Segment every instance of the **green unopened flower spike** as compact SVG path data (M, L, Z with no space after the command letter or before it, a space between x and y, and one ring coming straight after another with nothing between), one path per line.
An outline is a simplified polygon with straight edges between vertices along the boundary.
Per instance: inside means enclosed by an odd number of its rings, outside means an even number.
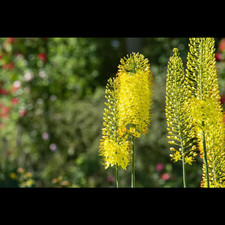
M183 175L183 184L186 188L186 181L185 164L192 164L197 154L195 151L196 145L194 137L193 126L191 126L191 119L188 112L187 113L186 103L191 95L189 91L186 86L184 70L182 59L180 58L178 49L174 48L173 52L173 56L169 60L167 70L166 95L166 107L165 109L167 121L167 125L169 144L174 145L169 149L172 151L171 158L176 162L180 160L182 161Z

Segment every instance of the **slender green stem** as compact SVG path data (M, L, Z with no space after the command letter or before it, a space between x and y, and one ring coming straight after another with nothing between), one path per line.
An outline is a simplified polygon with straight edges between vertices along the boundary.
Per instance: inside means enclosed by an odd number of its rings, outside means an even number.
M181 146L182 161L183 180L183 187L186 188L186 174L185 165L184 154L184 150L183 137L183 133L181 128L180 127L180 132ZM178 123L180 123L180 119L178 117Z
M207 188L208 188L210 187L209 182L209 176L208 169L207 156L206 147L205 134L204 129L202 132L203 146L204 161L205 165L206 179L207 184Z
M181 145L182 157L182 162L183 176L183 187L186 188L186 177L185 164L184 157L183 144L181 144L182 146Z
M118 164L116 164L116 186L118 189L119 185L118 172Z
M134 188L135 186L135 157L134 142L134 138L132 135L131 145L132 143L132 161L131 168L132 166L131 171L131 188Z

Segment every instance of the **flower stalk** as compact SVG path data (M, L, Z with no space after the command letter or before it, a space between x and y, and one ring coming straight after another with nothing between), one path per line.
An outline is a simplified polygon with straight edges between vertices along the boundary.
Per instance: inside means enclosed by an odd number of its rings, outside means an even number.
M131 188L134 188L135 186L135 145L134 140L135 140L133 136L132 137L131 143L132 145L132 157L131 172Z
M194 88L191 90L192 96L189 101L190 114L193 120L193 124L195 128L195 131L198 142L198 147L200 151L200 155L203 159L202 176L201 187L225 187L225 169L224 165L225 157L225 136L222 110L220 103L219 87L216 67L215 50L215 42L214 38L190 38L189 49L187 60L187 78L188 84L192 84Z
M166 106L165 110L166 114L168 135L168 143L173 146L170 149L172 153L170 155L171 159L175 162L180 161L182 162L183 187L186 187L186 172L185 167L187 163L191 165L194 161L197 154L195 151L196 147L196 142L194 138L193 126L190 124L192 123L186 103L190 97L190 93L187 87L187 83L186 83L183 64L182 60L179 55L179 51L176 47L173 51L173 56L170 57L168 64L167 71L166 94Z

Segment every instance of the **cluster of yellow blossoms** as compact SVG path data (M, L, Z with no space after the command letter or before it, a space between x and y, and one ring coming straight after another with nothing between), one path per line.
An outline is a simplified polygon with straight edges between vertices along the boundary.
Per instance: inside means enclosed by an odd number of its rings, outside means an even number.
M106 96L107 100L106 104L107 108L105 108L104 119L103 137L100 142L100 153L104 158L106 168L107 168L116 164L120 166L124 169L129 165L131 157L131 137L140 137L141 134L146 134L148 131L148 127L150 123L151 90L152 74L150 70L150 66L147 59L145 59L143 55L138 53L133 53L121 60L121 63L118 68L119 68L117 75L114 79L110 78L106 87Z
M113 166L117 164L119 166L126 170L127 165L130 163L131 153L130 148L131 150L130 143L127 139L127 136L122 139L118 134L118 127L117 123L118 118L117 107L117 94L115 80L110 78L108 81L106 88L106 94L105 96L107 100L105 103L106 107L104 110L104 118L102 133L102 138L100 141L100 150L99 150L101 157L102 155L104 159L104 163L106 170L109 166Z
M215 40L212 38L190 38L189 49L187 60L187 65L186 74L184 74L182 61L177 54L178 50L174 48L174 56L170 58L168 65L167 92L166 103L166 111L169 139L174 139L169 144L181 146L178 151L173 147L170 149L175 153L170 156L176 161L181 160L185 157L186 153L185 145L192 146L189 150L189 155L184 162L191 164L194 158L197 154L196 150L198 149L203 160L201 187L225 187L225 126L223 122L223 117L222 108L220 104L220 99L216 66L215 53Z
M194 140L194 136L195 134L191 123L191 119L186 104L191 95L186 86L184 70L183 63L181 57L179 56L179 52L176 47L173 51L173 56L170 57L168 64L167 71L166 94L166 105L165 112L167 120L167 126L169 143L174 147L170 147L171 152L170 157L176 162L179 160L183 161L183 164L192 164L195 159L197 155L195 151L196 147L196 143Z
M128 131L132 135L136 137L140 137L140 134L145 134L148 132L148 128L150 121L150 106L151 92L149 87L150 79L150 73L146 73L145 71L139 71L131 75L123 72L119 72L118 77L119 86L118 93L118 125L120 129L120 135L122 135Z
M195 86L192 92L193 96L190 100L190 113L193 119L193 123L195 127L197 139L201 157L203 158L202 176L201 187L225 187L225 138L222 108L220 104L220 99L215 55L215 42L214 38L190 38L189 51L187 59L187 80Z

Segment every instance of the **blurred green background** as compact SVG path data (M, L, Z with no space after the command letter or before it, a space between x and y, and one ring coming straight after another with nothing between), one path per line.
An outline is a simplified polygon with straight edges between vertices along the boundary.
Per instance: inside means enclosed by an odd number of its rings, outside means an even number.
M107 79L115 75L121 58L132 52L139 52L149 59L154 78L151 127L149 133L136 141L136 187L182 187L182 176L181 163L171 163L169 156L170 152L168 143L164 110L165 104L165 90L167 63L174 47L178 47L185 66L188 49L188 38L155 38L150 38L0 38L0 65L1 69L0 90L0 187L115 187L115 168L105 170L102 164L102 159L98 154L98 149L103 120L104 94ZM220 83L221 103L225 101L225 54L222 46L224 38L216 38L217 65ZM196 163L191 166L187 166L187 187L200 187L202 159L197 159ZM130 165L126 171L119 170L120 187L130 187Z

